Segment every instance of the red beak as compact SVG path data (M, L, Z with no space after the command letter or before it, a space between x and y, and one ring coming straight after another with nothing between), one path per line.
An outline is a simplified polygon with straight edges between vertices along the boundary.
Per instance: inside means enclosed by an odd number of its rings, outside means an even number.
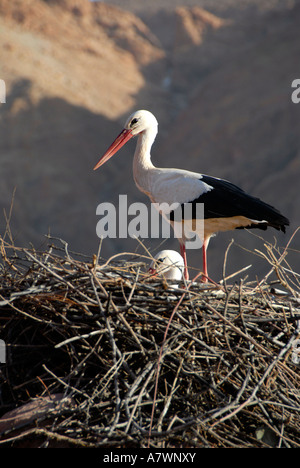
M151 267L150 267L148 271L148 273L152 276L156 276L157 274L157 273L156 269L155 269Z
M98 169L98 168L110 159L127 141L133 137L132 132L131 130L125 129L118 135L118 136L110 146L105 153L101 158L94 168L94 170Z

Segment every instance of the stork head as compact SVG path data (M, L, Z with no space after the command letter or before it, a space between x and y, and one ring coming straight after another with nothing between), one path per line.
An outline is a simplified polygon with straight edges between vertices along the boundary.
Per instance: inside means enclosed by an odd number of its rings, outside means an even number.
M138 110L129 116L125 124L125 129L130 130L133 136L134 136L144 131L149 129L153 129L157 131L158 123L154 115L150 112L146 110Z
M150 112L146 110L138 110L129 116L121 133L117 137L104 154L94 168L95 171L97 169L106 162L128 141L133 137L141 133L147 131L153 134L154 139L157 133L158 123L154 115Z
M184 267L184 262L182 256L178 252L171 250L163 250L158 253L154 258L151 264L149 269L149 273L153 275L157 275L166 279L177 280L181 280L183 275Z

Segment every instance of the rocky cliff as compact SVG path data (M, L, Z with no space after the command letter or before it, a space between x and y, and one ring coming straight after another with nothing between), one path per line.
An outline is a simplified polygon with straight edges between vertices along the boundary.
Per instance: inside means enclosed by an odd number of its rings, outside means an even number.
M283 246L299 223L299 137L300 107L291 102L291 81L297 77L297 58L300 52L298 36L300 8L292 3L279 6L276 2L260 2L260 9L253 1L244 2L244 9L239 8L239 2L225 2L222 11L209 11L191 2L163 2L161 8L143 9L130 7L126 10L108 4L76 0L50 1L36 0L16 1L0 0L1 51L0 78L5 81L7 90L6 104L0 104L1 134L0 142L2 183L0 187L1 233L5 232L6 220L13 200L10 223L13 236L17 243L40 245L46 233L65 239L72 249L91 254L98 249L98 239L95 233L97 204L103 201L117 202L119 194L128 194L128 202L139 200L148 201L135 187L131 173L133 142L98 173L92 171L93 166L118 132L128 114L138 108L147 108L156 114L160 124L159 136L153 150L153 163L162 166L182 167L229 179L278 208L292 221L287 236L276 236ZM233 236L243 247L233 246L230 252L230 271L258 260L244 250L262 246L252 235L243 232L220 236L211 242L209 257L212 275L220 278L226 245ZM102 256L141 247L135 240L116 240L103 241ZM291 246L290 262L299 268L299 240L297 236ZM198 256L192 252L191 265L201 267L200 251ZM152 249L158 248L158 242L146 240L145 245ZM265 237L273 242L274 231Z

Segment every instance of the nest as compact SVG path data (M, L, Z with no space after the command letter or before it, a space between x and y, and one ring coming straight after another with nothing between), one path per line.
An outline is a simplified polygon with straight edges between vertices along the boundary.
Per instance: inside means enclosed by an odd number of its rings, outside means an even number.
M299 275L288 270L285 254L268 245L262 254L270 265L270 272L263 280L251 283L241 280L231 283L227 280L217 284L196 282L174 288L163 279L151 279L147 273L147 261L134 257L125 259L113 258L106 262L96 257L92 260L68 251L67 244L53 239L44 251L18 248L1 240L0 337L5 348L0 366L0 446L17 447L196 448L205 447L300 447L299 337Z

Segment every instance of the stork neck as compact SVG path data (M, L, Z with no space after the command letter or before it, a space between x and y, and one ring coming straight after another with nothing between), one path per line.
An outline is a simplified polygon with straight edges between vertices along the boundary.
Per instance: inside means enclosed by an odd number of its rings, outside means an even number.
M133 167L133 173L135 182L139 189L145 192L149 192L150 174L152 169L154 169L154 165L152 164L150 151L153 143L155 139L157 132L151 129L147 129L139 134L137 142L136 149L134 154Z

